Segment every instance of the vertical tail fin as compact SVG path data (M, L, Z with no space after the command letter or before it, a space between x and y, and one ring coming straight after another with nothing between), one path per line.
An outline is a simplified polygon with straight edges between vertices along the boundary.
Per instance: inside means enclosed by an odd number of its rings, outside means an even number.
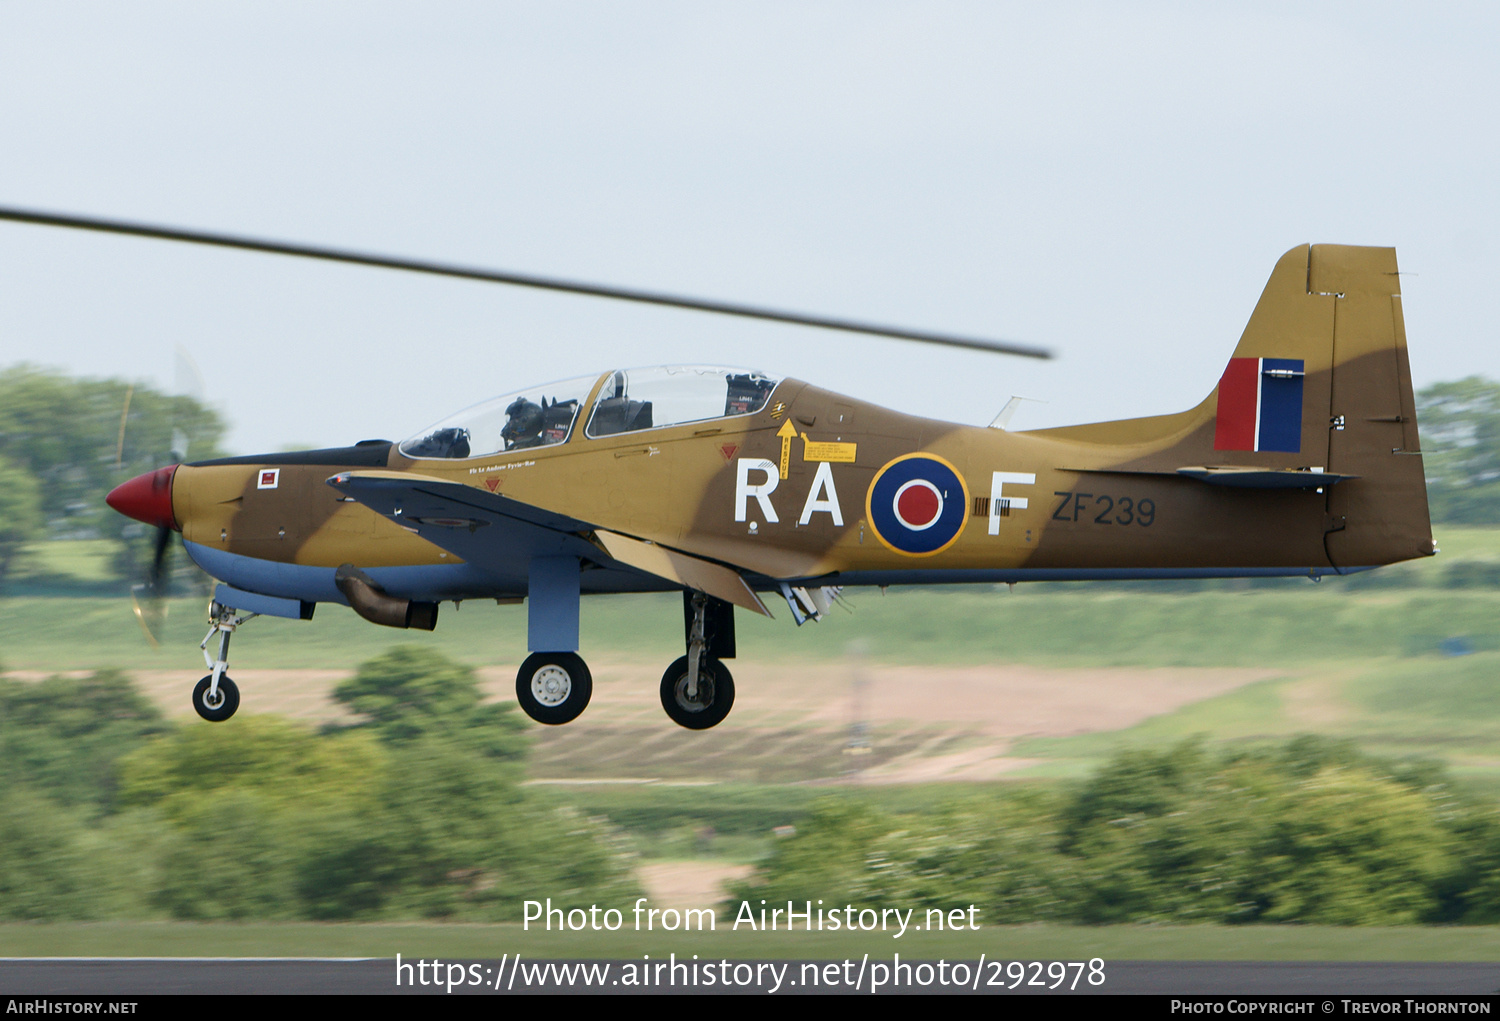
M1217 386L1198 407L1178 414L1037 431L1048 438L1125 448L1120 469L1161 472L1202 465L1280 469L1311 468L1353 477L1328 488L1325 548L1333 566L1366 566L1430 555L1433 550L1394 249L1306 244L1288 252L1278 262Z

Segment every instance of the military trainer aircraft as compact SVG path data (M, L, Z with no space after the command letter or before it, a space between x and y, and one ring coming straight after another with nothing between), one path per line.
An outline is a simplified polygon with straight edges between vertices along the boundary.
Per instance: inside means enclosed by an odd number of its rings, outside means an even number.
M192 559L217 581L204 653L212 669L192 692L198 715L220 721L235 713L240 694L226 672L230 634L257 614L308 621L318 603L343 603L375 625L433 630L441 602L480 598L527 604L529 653L515 681L520 707L542 724L571 722L588 706L592 679L578 652L581 595L668 590L683 592L685 654L667 668L659 689L665 713L681 726L702 730L723 721L733 704L734 609L769 615L766 598L782 598L796 624L821 617L843 586L1058 580L1322 575L1353 572L1433 554L1394 249L1303 244L1280 258L1216 388L1195 408L1176 414L1024 432L960 425L898 413L791 378L707 365L614 369L515 391L442 420L404 441L367 440L348 447L173 464L124 483L107 497L113 509L159 528L159 552L176 529ZM565 282L136 225L0 209L0 218L348 261L1040 355L1032 349Z

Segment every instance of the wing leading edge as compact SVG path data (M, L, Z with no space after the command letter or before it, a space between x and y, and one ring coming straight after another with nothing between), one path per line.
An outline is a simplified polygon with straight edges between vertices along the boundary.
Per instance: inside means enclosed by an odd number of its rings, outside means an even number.
M636 571L706 594L770 617L770 613L737 570L712 561L596 527L592 523L550 512L511 498L452 481L409 473L375 471L339 473L327 482L365 506L479 568L504 576L526 577L528 565L536 557L572 556L606 567Z

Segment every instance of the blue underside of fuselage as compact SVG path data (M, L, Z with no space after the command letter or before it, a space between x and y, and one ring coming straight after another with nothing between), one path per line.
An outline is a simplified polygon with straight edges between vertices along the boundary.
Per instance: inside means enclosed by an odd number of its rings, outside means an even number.
M1313 578L1351 574L1374 569L1372 565L1346 568L1302 567L1250 568L1246 567L1184 568L1048 568L1026 569L943 569L900 571L869 571L847 572L823 579L808 579L819 583L850 586L1092 581L1174 580L1201 579L1294 577Z
M335 568L283 563L232 553L185 541L184 545L190 557L209 575L238 589L270 596L313 602L349 603L335 584ZM517 592L505 589L504 581L467 563L452 564L366 568L366 573L388 593L396 597L429 602L466 598L524 595L524 586Z
M851 572L818 578L792 579L792 584L833 584L846 586L959 584L1064 581L1197 579L1237 577L1317 577L1363 571L1371 568L1286 567L1282 568L1098 568L1076 569L941 569ZM222 551L191 542L183 542L191 558L210 576L241 590L279 598L349 605L334 583L335 568L282 563ZM525 596L527 587L525 578L503 577L464 563L364 568L367 574L391 596L417 601L436 602L463 599ZM584 593L674 590L675 585L659 578L633 571L604 569L584 571L580 584ZM751 577L751 585L759 590L775 590L777 580Z

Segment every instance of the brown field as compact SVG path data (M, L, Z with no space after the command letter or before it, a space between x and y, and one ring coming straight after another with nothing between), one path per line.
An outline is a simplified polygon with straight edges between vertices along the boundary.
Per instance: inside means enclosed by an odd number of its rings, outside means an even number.
M1278 674L1273 670L1212 668L1048 668L1018 665L918 667L851 662L798 666L734 663L737 697L732 716L712 732L689 732L669 723L658 701L659 666L634 662L595 663L593 699L585 715L566 727L537 727L530 774L538 781L588 782L606 780L825 782L858 773L862 781L890 783L995 779L1030 762L1007 754L1017 738L1113 731ZM235 670L245 712L273 712L314 724L348 716L329 694L345 674L339 670ZM180 671L139 671L136 682L173 717L192 717L187 694L197 676ZM514 664L480 669L482 687L497 700L513 698ZM1313 718L1336 710L1318 698L1298 708Z
M635 874L655 907L681 909L710 907L722 901L727 895L728 885L748 877L753 870L753 866L711 861L671 861L639 865Z

